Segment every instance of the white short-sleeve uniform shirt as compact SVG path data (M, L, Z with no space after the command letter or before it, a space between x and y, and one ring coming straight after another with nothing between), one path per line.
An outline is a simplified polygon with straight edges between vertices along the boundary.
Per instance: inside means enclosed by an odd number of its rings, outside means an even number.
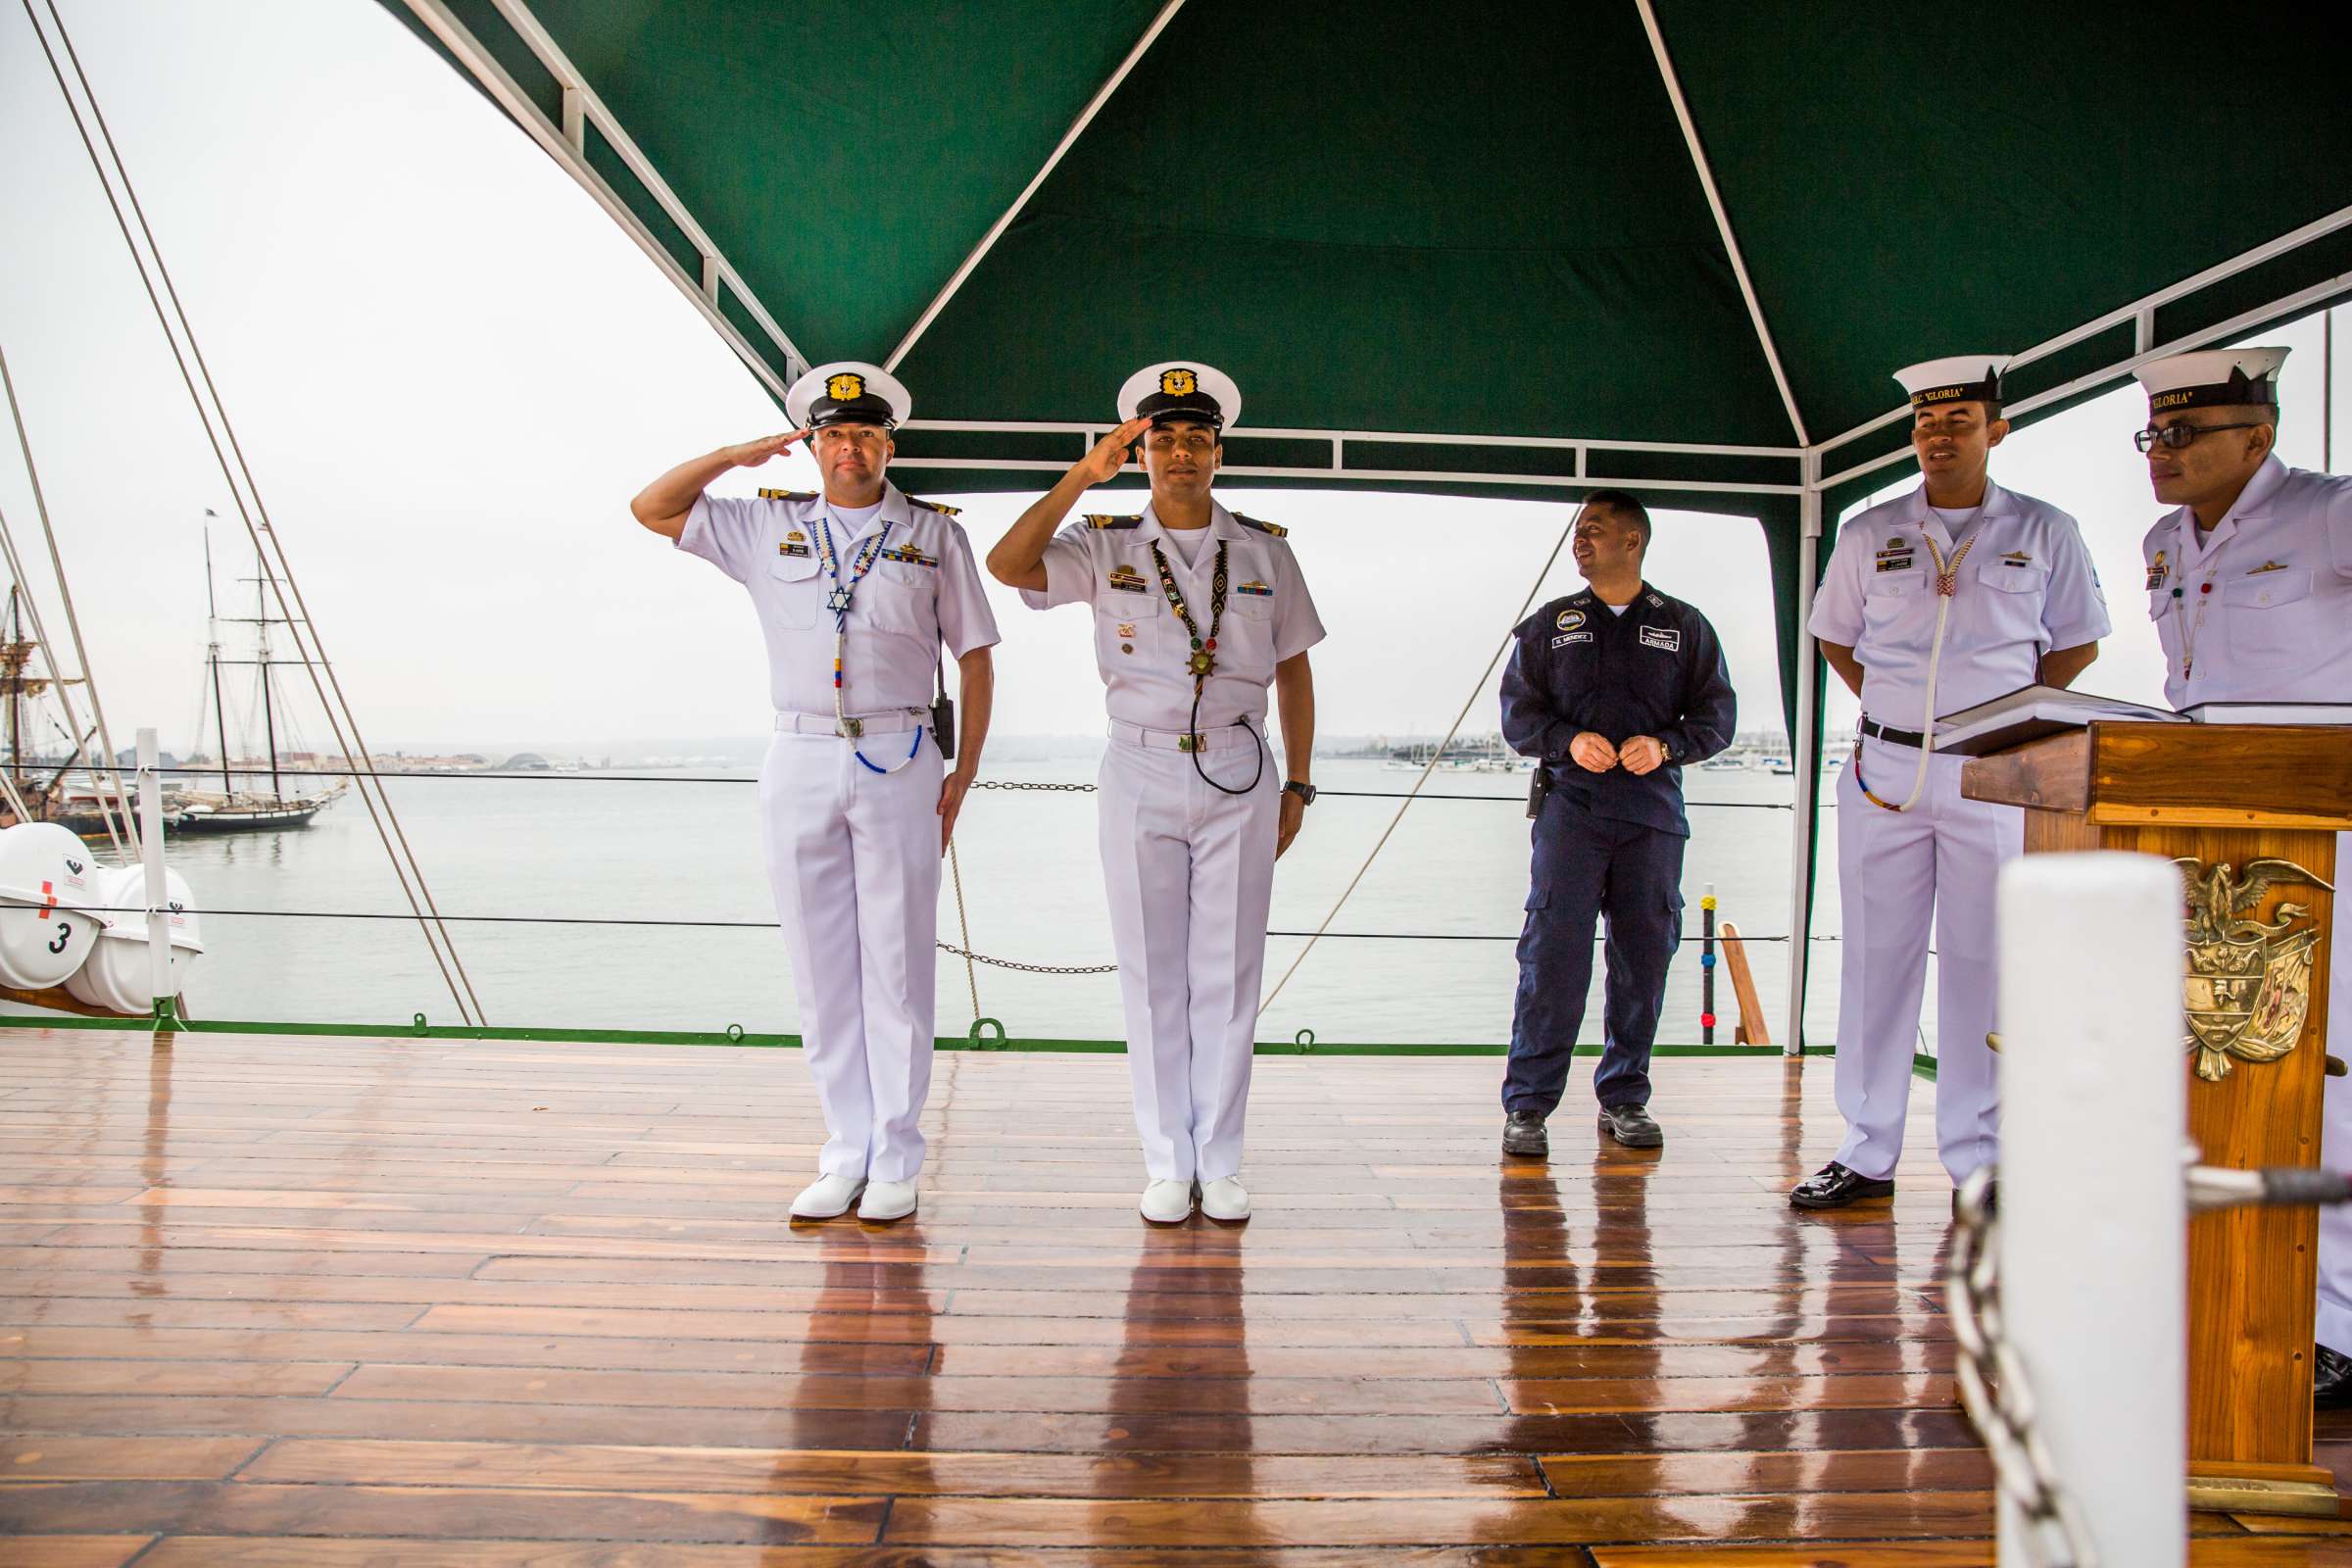
M2193 512L2184 506L2160 518L2143 539L2148 608L2167 659L2166 700L2178 709L2215 701L2352 703L2352 478L2287 467L2274 455L2264 463L2230 510L2202 541L2198 538Z
M1109 718L1149 729L1182 732L1192 723L1195 680L1186 667L1192 637L1168 601L1151 546L1158 543L1203 640L1209 635L1215 554L1220 543L1227 549L1229 588L1215 652L1216 665L1200 698L1200 724L1202 731L1248 720L1262 726L1276 664L1316 645L1326 633L1286 538L1212 502L1208 535L1189 566L1183 549L1170 542L1150 505L1137 516L1088 516L1066 526L1049 543L1044 559L1049 587L1021 592L1025 603L1039 610L1071 603L1091 606L1095 624L1095 644Z
M2046 503L1988 484L1946 620L1935 701L1939 717L2035 682L2042 654L2096 641L2112 630L2106 602L2075 518ZM1948 563L1956 546L1945 522L1928 503L1924 485L1912 492L1865 511L1843 525L1815 602L1809 627L1816 637L1850 646L1865 671L1861 707L1872 719L1896 728L1915 729L1923 721L1937 611L1930 538Z
M855 591L844 652L844 711L853 716L927 709L934 696L934 670L942 642L956 658L1001 640L963 529L947 512L911 499L887 482L880 507L853 536L820 495L765 490L757 498L700 497L690 513L677 547L710 561L748 589L758 614L769 656L772 705L778 711L829 716L834 712L833 664L837 624L826 603L834 584L822 565L818 520L831 517L837 566L845 583L853 576L859 546L875 529L889 526L881 553Z

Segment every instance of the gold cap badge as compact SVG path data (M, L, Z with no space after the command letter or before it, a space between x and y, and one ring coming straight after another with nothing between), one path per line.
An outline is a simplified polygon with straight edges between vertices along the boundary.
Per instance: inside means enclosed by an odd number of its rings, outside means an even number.
M1181 397L1195 395L1199 389L1195 372L1188 368L1176 368L1163 371L1159 378L1160 391L1165 395Z
M839 372L828 377L825 384L827 397L837 402L847 402L863 396L865 392L865 382L862 375L853 372Z

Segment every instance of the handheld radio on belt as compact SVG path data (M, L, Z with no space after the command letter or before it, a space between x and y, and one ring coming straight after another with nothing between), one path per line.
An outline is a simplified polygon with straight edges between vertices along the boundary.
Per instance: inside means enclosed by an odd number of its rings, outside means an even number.
M944 663L935 652L935 674L936 696L931 708L931 727L932 737L943 759L951 761L955 755L955 703L944 691Z
M1531 779L1526 816L1532 821L1539 818L1545 800L1554 787L1548 763L1539 759Z

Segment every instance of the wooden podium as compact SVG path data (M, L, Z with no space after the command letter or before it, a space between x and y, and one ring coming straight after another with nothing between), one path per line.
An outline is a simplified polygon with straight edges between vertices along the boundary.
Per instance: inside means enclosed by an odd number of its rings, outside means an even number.
M2352 828L2352 727L2249 726L2104 722L1969 761L1962 779L1966 798L2024 806L2028 854L2110 848L2194 861L2183 884L2190 949L2186 990L2190 1034L2184 1044L2190 1134L2207 1163L2237 1168L2320 1163L2335 831ZM2188 1445L2192 1507L2334 1515L2338 1506L2329 1472L2312 1463L2317 1215L2315 1209L2242 1207L2191 1219L2188 1250ZM2083 1124L2095 1129L2098 1106L2087 1105Z

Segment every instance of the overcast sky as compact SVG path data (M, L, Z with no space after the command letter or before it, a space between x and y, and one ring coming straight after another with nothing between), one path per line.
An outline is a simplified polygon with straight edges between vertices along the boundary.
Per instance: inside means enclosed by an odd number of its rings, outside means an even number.
M647 479L684 457L782 427L774 406L688 304L565 174L371 0L60 0L325 640L371 743L393 745L603 742L762 733L766 691L760 643L740 588L636 527L624 504ZM250 569L231 506L90 169L20 9L0 13L1 329L118 745L135 724L159 725L169 750L191 745L205 634L200 517L208 506L233 520L214 533L222 583ZM1234 490L1226 502L1286 523L1332 636L1315 655L1325 733L1436 731L1451 720L1569 516L1561 505ZM2145 404L2128 389L2016 436L1996 458L1995 477L2078 514L2111 592L2117 627L2085 688L2160 701L2161 662L2138 590L2137 540L2156 514L2130 439ZM1725 638L1746 727L1779 722L1769 577L1759 530L1743 520L1663 514L1649 576L1708 612ZM1029 612L1000 592L1000 732L1076 735L1101 728L1101 697L1082 615ZM2317 318L2264 337L2298 346L2286 369L2285 457L2321 465ZM23 546L38 537L31 497L12 443L0 451L0 502ZM1024 502L967 500L962 520L984 552ZM814 484L799 458L720 485ZM1495 724L1491 681L1469 727ZM1556 568L1544 597L1576 585Z

